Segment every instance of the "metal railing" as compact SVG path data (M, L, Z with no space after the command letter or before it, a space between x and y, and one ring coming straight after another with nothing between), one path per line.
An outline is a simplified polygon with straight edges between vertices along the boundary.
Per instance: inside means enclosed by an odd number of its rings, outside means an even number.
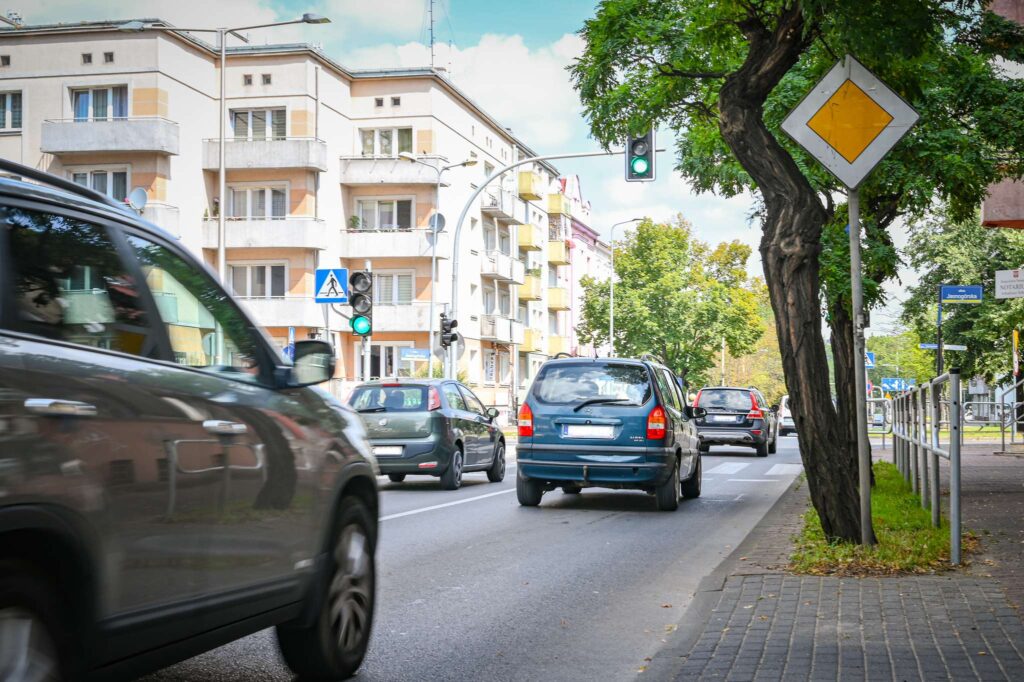
M962 440L961 385L959 370L954 369L916 388L899 395L893 401L894 416L893 425L894 446L893 451L894 463L906 480L910 482L914 493L919 494L922 508L931 509L931 522L936 527L941 527L940 510L939 458L948 459L950 468L949 509L950 539L950 560L953 565L961 564L961 444ZM943 424L948 426L948 442L943 446L940 436Z

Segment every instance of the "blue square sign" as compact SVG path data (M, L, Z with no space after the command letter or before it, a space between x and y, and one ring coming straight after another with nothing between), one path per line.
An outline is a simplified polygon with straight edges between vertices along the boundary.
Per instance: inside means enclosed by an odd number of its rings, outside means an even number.
M865 351L865 369L875 369L875 352Z
M315 303L348 303L348 268L322 268L315 271Z

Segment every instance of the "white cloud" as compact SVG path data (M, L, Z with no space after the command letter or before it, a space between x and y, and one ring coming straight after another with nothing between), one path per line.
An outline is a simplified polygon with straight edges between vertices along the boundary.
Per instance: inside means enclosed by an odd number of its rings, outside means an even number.
M426 0L327 0L323 5L323 13L337 23L343 23L353 28L371 31L376 34L408 37L417 33L424 27L426 19ZM440 17L443 10L440 2L435 2L435 20Z

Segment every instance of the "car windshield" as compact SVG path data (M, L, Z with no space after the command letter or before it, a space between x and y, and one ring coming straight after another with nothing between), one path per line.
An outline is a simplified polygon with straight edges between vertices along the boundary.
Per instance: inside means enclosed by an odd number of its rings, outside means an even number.
M419 385L375 386L356 387L349 400L350 406L358 412L408 412L425 411L428 402L427 387Z
M699 396L699 406L709 410L747 410L751 408L752 403L749 391L733 389L704 389Z
M533 394L539 402L554 404L569 404L592 401L596 404L603 402L618 405L630 404L639 405L646 403L652 394L648 373L645 367L639 365L612 363L553 364L543 368L534 382Z

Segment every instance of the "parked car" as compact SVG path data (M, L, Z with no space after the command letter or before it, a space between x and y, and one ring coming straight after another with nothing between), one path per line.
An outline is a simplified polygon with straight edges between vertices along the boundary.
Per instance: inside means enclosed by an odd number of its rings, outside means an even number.
M402 482L408 474L438 476L443 487L450 490L459 489L465 472L485 471L491 482L502 482L505 472L505 438L495 422L499 412L494 408L485 409L478 397L468 388L457 381L417 379L389 379L361 384L351 394L349 404L362 417L381 471L394 482Z
M697 420L701 452L708 452L712 445L748 446L755 448L757 456L764 457L777 451L778 426L775 412L768 405L763 395L755 388L719 387L706 387L697 393L695 405L704 408L707 415Z
M374 609L378 500L375 467L359 416L316 386L333 376L334 350L321 340L297 341L292 362L284 358L208 271L175 238L102 195L38 171L0 160L0 169L47 185L0 179L0 678L70 680L135 677L274 625L285 662L300 676L337 680L356 673L367 649Z
M682 497L699 497L701 490L701 464L695 420L704 410L688 407L672 372L662 365L651 361L613 358L569 358L550 360L541 367L518 413L517 498L522 506L537 506L546 492L560 487L565 494L577 494L587 487L643 490L656 496L658 509L675 511Z
M778 425L778 435L781 436L797 435L795 423L792 413L789 407L789 396L786 395L781 398L777 415Z

